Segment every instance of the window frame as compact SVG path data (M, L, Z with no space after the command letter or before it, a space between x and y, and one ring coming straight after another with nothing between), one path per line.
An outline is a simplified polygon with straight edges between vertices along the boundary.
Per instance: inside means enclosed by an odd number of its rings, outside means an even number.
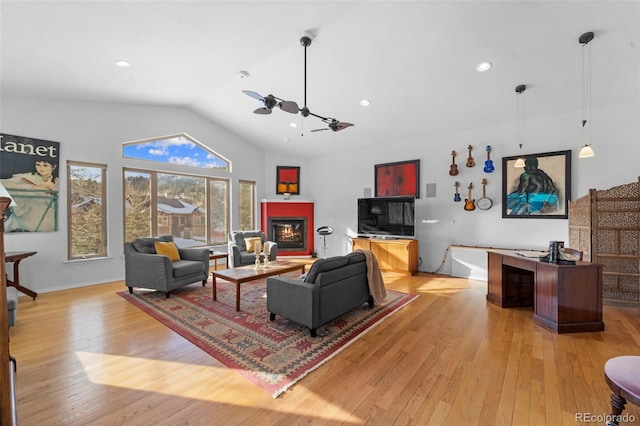
M66 161L67 186L67 260L71 261L91 259L108 257L108 236L107 181L107 164L68 160ZM73 255L73 235L74 237L72 218L73 220L73 213L72 202L73 198L72 171L72 167L80 167L100 169L100 198L100 208L101 222L100 229L102 240L101 249L100 253L77 255Z
M258 229L257 218L257 201L256 182L254 181L244 180L240 179L238 183L238 229L241 231L253 230ZM250 186L252 192L250 200L251 200L251 205L249 209L251 217L251 227L247 229L242 229L242 222L241 218L243 213L243 207L241 204L241 187L244 185Z
M123 240L127 242L127 234L126 219L127 221L126 190L127 180L126 176L127 172L140 173L149 175L150 183L150 195L149 199L150 209L150 235L144 237L158 236L158 212L157 207L158 201L158 174L181 176L201 179L205 179L205 207L206 211L205 218L206 240L203 244L193 247L201 247L217 245L226 245L228 242L228 235L230 231L230 205L228 202L231 183L231 179L218 176L209 176L200 174L152 169L146 169L135 167L128 167L124 166L122 169L122 177L123 189L122 193L123 205ZM211 193L210 188L211 182L217 182L219 181L224 182L226 187L225 197L226 203L224 240L220 242L213 242L210 235L211 225L209 208L211 201Z

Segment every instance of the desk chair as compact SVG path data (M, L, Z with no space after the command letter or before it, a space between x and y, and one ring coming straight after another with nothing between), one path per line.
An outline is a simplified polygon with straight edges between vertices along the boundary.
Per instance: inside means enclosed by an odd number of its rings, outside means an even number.
M607 420L606 424L618 426L621 415L625 407L627 400L635 405L640 406L640 356L619 356L610 359L606 362L604 367L605 373L605 380L612 391L611 400L612 413L611 418Z

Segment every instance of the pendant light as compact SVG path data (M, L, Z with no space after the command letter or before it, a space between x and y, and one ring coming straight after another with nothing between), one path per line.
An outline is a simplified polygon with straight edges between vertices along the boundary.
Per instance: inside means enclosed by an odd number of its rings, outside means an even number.
M524 98L523 93L526 89L526 85L519 85L514 89L517 94L516 99L516 138L519 144L520 156L516 161L514 165L515 168L524 168L525 166L524 156L522 153L522 149L524 138Z
M584 158L593 157L595 154L591 146L591 49L589 42L593 40L594 36L594 32L588 32L581 35L578 40L582 47L582 68L581 91L581 139L582 147L579 153L579 158Z

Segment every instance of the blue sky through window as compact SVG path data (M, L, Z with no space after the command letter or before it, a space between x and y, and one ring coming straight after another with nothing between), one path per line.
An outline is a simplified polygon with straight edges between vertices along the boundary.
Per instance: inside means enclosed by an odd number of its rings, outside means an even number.
M123 144L123 156L126 158L131 158L210 169L217 169L228 170L229 166L228 161L222 158L213 152L205 148L199 143L185 134L159 138L149 139L141 141Z

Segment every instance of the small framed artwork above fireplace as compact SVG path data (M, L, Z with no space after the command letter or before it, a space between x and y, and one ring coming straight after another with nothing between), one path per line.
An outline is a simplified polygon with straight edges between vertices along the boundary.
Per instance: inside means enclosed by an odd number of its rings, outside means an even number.
M300 167L288 166L277 166L276 181L276 194L291 194L300 195Z

